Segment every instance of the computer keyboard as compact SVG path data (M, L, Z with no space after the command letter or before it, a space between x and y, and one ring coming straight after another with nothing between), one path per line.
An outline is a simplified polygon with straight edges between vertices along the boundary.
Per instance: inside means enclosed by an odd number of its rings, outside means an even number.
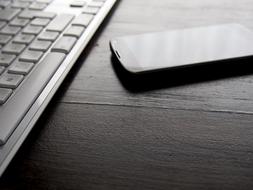
M44 109L78 57L85 47L103 20L114 4L116 0L0 0L0 176Z

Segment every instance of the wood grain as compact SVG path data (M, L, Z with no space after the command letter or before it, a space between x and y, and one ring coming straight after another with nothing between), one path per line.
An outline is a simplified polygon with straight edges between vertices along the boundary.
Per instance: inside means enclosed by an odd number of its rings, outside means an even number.
M6 186L12 184L21 185L25 188L36 189L91 189L165 189L169 188L182 189L250 189L253 184L252 178L253 174L253 148L252 129L253 119L251 115L241 114L221 114L199 111L181 111L158 108L141 108L116 106L60 104L53 111L49 111L52 116L47 119L47 115L43 116L38 126L39 130L37 134L33 132L32 136L20 151L11 167L7 171L4 180L10 180Z
M252 102L253 88L253 79L250 64L252 60L244 60L241 67L218 70L216 66L211 70L199 73L195 71L193 80L192 72L182 76L180 81L173 77L155 78L153 86L144 85L151 88L145 88L141 85L138 90L132 90L133 80L117 69L117 64L112 59L108 44L109 40L117 36L198 26L231 22L237 22L253 29L253 1L249 0L168 0L125 0L119 2L116 8L108 18L84 52L41 118L0 180L0 189L6 190L21 189L52 190L59 189L63 190L82 189L116 189L122 190L135 189L142 190L157 189L161 190L170 189L253 189L253 106ZM148 82L153 82L149 77ZM135 84L137 89L139 84Z

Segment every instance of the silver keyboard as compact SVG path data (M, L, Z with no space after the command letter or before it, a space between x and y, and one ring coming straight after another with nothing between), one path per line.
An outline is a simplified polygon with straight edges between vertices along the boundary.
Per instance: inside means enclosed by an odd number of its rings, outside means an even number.
M19 147L46 106L74 63L114 4L116 0L0 0L0 176Z

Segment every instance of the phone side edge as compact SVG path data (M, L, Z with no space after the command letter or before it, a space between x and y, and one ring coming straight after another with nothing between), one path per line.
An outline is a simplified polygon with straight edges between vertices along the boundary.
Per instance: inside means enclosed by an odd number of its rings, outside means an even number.
M142 73L143 69L144 68L141 68L134 56L127 47L126 45L123 45L123 43L119 41L121 40L113 39L115 40L110 40L110 43L109 41L111 51L116 58L117 56L117 59L123 68L128 72L132 74L138 74Z

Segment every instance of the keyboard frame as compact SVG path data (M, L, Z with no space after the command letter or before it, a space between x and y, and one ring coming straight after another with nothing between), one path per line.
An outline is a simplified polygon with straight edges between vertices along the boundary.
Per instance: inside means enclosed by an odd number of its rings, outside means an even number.
M0 146L0 178L3 173L24 141L51 100L65 78L74 64L93 36L103 21L114 5L118 0L107 0L103 6L90 24L86 29L73 48L69 54L68 54L63 62L57 70L40 95L33 104L13 133L8 140L4 145Z

